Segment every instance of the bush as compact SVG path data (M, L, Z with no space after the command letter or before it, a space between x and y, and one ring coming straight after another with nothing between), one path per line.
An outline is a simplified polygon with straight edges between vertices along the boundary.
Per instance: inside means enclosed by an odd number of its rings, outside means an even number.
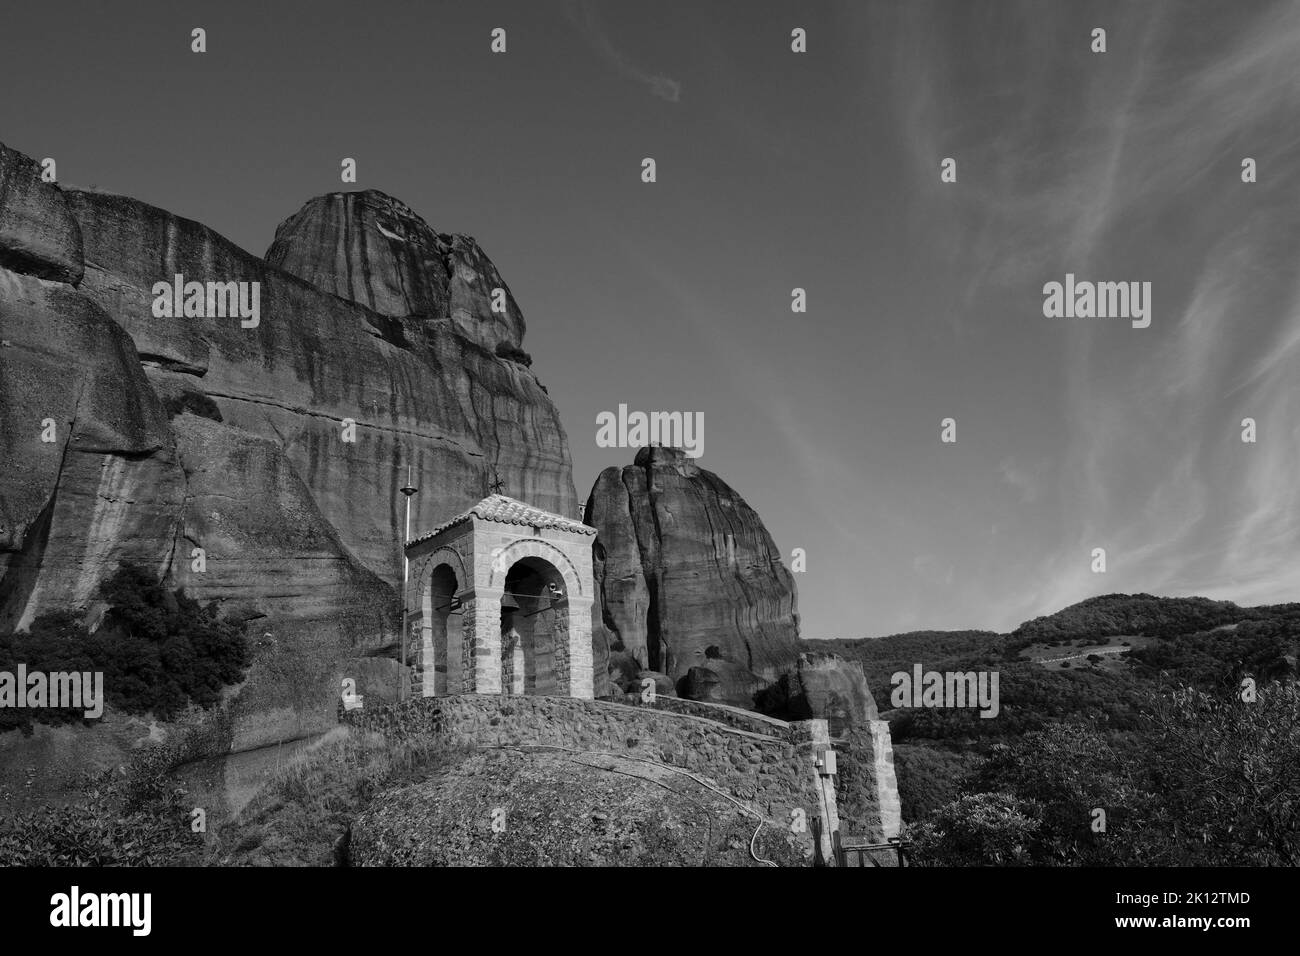
M1029 865L1032 861L1027 847L1039 827L1033 808L1009 793L980 793L963 797L947 805L914 831L914 850L917 862L923 865L962 866L1000 865Z
M1013 743L993 746L988 757L969 782L968 789L1011 794L1031 808L1039 826L1026 850L1034 863L1056 865L1098 864L1111 861L1115 832L1131 819L1131 807L1141 799L1129 784L1126 769L1119 755L1100 734L1076 724L1060 723L1029 733ZM1109 834L1105 837L1092 831L1093 813L1098 808L1106 810Z
M155 575L126 561L99 589L109 608L99 629L92 635L73 611L51 612L36 618L27 632L0 634L0 670L15 671L19 663L25 664L28 672L102 672L106 700L127 713L151 713L160 720L170 720L191 703L208 709L219 701L222 688L239 682L251 661L251 650L237 625L217 619L215 605L204 607L184 594L183 589L168 590ZM30 734L33 720L54 724L85 720L82 710L27 709L5 708L0 711L0 732L18 727Z
M1011 745L995 745L980 769L961 785L966 794L939 809L917 831L919 861L955 865L997 865L1002 864L1219 866L1223 865L1300 865L1300 703L1300 685L1274 683L1262 688L1251 703L1231 694L1210 695L1188 687L1150 700L1141 733L1112 734L1109 739L1080 725L1060 724L1030 733ZM1105 831L1092 831L1097 809L1105 810Z
M88 644L88 633L77 615L71 612L61 611L46 614L34 620L29 631L10 634L0 634L0 671L16 675L19 665L26 665L28 672L83 672L100 670L98 656ZM90 723L84 716L84 709L33 709L0 707L0 733L17 728L30 735L33 720L55 725L75 722ZM27 688L21 687L16 690L24 695Z
M192 833L184 791L169 787L163 770L140 768L124 777L109 771L85 778L82 789L84 802L69 806L49 806L0 819L0 866L155 866L197 863L204 845L200 834Z
M980 758L976 754L901 743L893 747L897 783L903 818L909 820L924 819L960 795L959 785Z
M1144 865L1300 865L1300 727L1300 685L1274 683L1259 689L1257 699L1248 703L1235 694L1211 695L1186 687L1163 697L1153 710L1147 730L1145 751L1135 759L1135 773L1143 773L1151 797L1137 849Z

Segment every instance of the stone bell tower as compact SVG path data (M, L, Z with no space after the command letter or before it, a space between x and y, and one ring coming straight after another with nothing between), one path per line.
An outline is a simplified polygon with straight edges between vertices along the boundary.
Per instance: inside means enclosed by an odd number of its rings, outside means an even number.
M412 693L416 696L441 696L463 693L556 695L587 699L594 697L591 622L593 587L591 544L597 529L500 494L492 494L452 520L406 543L409 563L407 659L412 668Z

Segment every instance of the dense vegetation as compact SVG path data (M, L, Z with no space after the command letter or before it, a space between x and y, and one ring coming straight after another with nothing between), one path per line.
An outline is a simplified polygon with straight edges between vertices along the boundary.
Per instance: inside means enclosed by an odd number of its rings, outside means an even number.
M228 750L230 714L219 707L209 712L192 705L170 725L165 741L135 750L123 766L82 777L79 801L69 805L49 804L30 810L17 809L0 814L0 866L134 866L195 865L204 859L207 819L200 819L192 800L172 775L178 766Z
M1300 865L1300 818L1295 796L1300 790L1300 686L1273 682L1254 701L1184 689L1153 699L1140 736L1115 743L1077 724L1060 723L993 749L976 771L960 781L957 798L927 815L913 830L918 860L930 865Z
M1101 724L1114 731L1134 731L1137 717L1152 690L1188 685L1203 690L1227 690L1248 675L1261 683L1293 673L1300 639L1300 604L1248 608L1199 598L1173 599L1140 594L1100 596L1032 621L1006 636L984 631L916 632L877 638L818 642L846 659L862 661L872 691L896 742L915 740L952 744L989 743L1015 738L1061 719ZM917 662L927 671L998 671L1001 712L997 719L982 719L972 710L892 708L893 673L910 673ZM1101 669L1085 658L1069 669L1047 669L1020 654L1033 643L1087 645L1120 634L1159 638L1148 646L1128 649L1122 657L1131 666L1118 670Z
M251 650L237 625L218 619L214 605L204 607L180 590L169 590L156 575L125 561L99 591L108 608L98 629L91 633L77 614L65 611L47 613L35 619L29 630L0 635L0 671L15 673L20 662L28 672L102 672L106 701L127 713L148 713L167 721L191 704L206 708L218 702L222 688L240 681L251 660ZM82 710L0 708L0 732L18 727L30 734L33 720L54 724L85 720Z
M1243 608L1231 602L1196 598L1167 598L1144 594L1112 594L1090 598L1050 615L1037 618L1022 624L1011 637L1021 646L1039 640L1058 641L1106 635L1128 634L1156 637L1172 637L1209 630L1242 621L1279 617L1296 617L1300 612L1300 604Z
M1139 594L1101 596L1026 623L1006 636L985 632L917 632L876 639L825 642L839 655L862 662L882 714L891 724L904 818L913 824L923 860L970 864L1295 863L1300 830L1300 720L1295 687L1297 650L1300 646L1300 604L1250 608L1198 598L1178 599ZM998 671L1000 712L996 719L981 718L975 709L891 707L892 674L910 671L919 662L926 671ZM1033 645L1055 647L1080 659L1049 668L1021 653ZM1109 660L1082 649L1122 635L1145 638ZM1246 702L1239 692L1248 677L1260 688L1258 701ZM1093 810L1106 810L1108 830L1094 833Z
M168 794L159 799L126 807L120 798L116 779L111 771L96 776L83 786L83 802L73 806L48 806L33 812L23 812L0 819L0 866L99 866L116 865L139 866L184 865L194 861L202 843L191 838L186 811L179 794Z

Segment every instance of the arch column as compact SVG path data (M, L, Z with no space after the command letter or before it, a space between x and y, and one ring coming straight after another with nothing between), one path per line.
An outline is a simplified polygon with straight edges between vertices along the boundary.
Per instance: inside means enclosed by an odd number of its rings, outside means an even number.
M465 673L463 663L463 655L465 620L464 595L458 591L457 596L463 604L448 615L441 648L439 652L439 664L446 670L442 683L445 688L445 694L450 695L465 693Z
M501 602L505 590L479 587L462 598L462 673L467 693L500 694L502 689L501 644Z
M568 614L560 616L556 626L555 643L555 662L556 678L559 692L575 698L594 699L591 612L593 598L589 596L569 596L567 603Z

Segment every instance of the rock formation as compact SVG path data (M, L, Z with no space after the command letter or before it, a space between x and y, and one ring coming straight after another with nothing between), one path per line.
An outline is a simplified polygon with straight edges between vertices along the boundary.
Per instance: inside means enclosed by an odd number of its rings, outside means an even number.
M200 600L220 600L226 615L255 622L260 650L237 703L236 748L302 735L334 723L340 677L375 670L366 660L386 653L395 639L405 467L412 464L421 493L413 499L412 527L432 527L484 495L493 470L513 495L560 514L577 514L569 454L557 411L520 352L524 319L506 289L504 314L490 308L501 277L470 238L438 235L402 204L379 193L341 194L315 199L278 230L268 264L201 225L130 198L43 184L36 162L0 145L0 628L26 625L42 611L78 607L94 620L96 587L125 557L164 573ZM152 287L179 274L187 281L260 284L260 322L248 328L236 317L156 318Z
M591 492L586 521L598 529L594 566L598 604L596 626L598 679L604 657L610 674L626 674L634 661L639 667L669 674L681 695L752 708L755 693L793 667L800 651L795 585L760 517L732 488L677 449L654 447L640 449L632 466L604 469Z
M384 315L324 292L247 254L207 228L130 199L83 192L68 193L85 240L87 268L82 288L128 331L146 363L199 378L203 392L215 401L226 423L279 443L350 551L392 585L398 581L402 564L398 532L404 501L398 490L409 462L426 492L413 498L413 527L432 527L483 496L493 468L503 477L506 493L552 512L577 513L566 437L557 412L533 372L466 338L448 314ZM261 282L261 317L257 328L245 329L238 320L158 320L151 317L152 284L175 273L187 279ZM283 228L271 252L308 276L319 276L355 248L289 251L292 241ZM309 228L311 213L338 208L339 203L316 201L295 217L294 236L315 236L328 227ZM343 421L356 422L356 442L342 441ZM381 274L381 267L347 265L359 275ZM370 194L356 208L370 210L382 194ZM387 239L372 222L376 243ZM498 281L494 271L478 285Z
M879 720L877 706L871 693L861 662L845 660L834 654L813 651L800 654L792 682L790 714L791 719L807 719L813 717L827 719L831 734L839 735L852 728L867 728L872 721Z
M450 319L465 338L492 350L503 344L517 349L521 347L525 326L523 316L495 267L470 236L438 234L402 202L376 191L331 194L313 199L277 228L275 240L265 256L267 263L306 280L314 285L387 316L400 317L410 315ZM501 311L493 311L493 291L501 289Z
M41 179L41 168L33 159L0 145L0 267L16 272L54 281L76 284L82 278L82 254L80 230L59 190Z

